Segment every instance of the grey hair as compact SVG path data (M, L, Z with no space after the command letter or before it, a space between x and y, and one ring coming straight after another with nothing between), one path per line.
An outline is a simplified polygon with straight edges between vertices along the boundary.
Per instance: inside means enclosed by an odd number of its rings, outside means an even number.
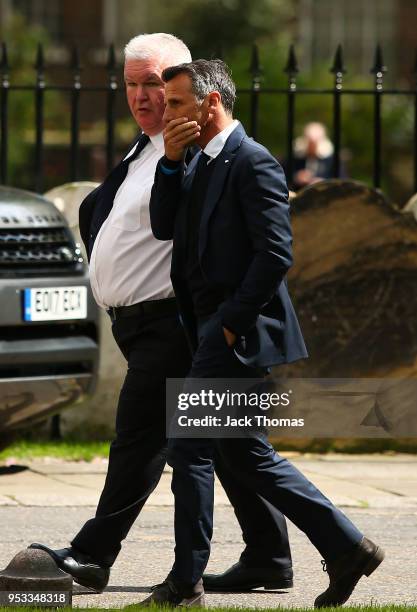
M223 107L227 114L232 115L234 103L236 98L236 88L231 76L231 72L228 66L220 59L207 60L203 59L199 59L189 63L184 63L166 68L162 73L162 78L164 82L168 82L179 74L185 74L190 78L192 90L195 95L200 102L212 91L216 91L220 93Z
M176 63L184 63L192 60L190 51L183 41L171 34L165 33L153 33L151 34L140 34L131 39L125 46L124 51L125 61L132 60L142 60L156 57L161 60L164 65L172 65Z

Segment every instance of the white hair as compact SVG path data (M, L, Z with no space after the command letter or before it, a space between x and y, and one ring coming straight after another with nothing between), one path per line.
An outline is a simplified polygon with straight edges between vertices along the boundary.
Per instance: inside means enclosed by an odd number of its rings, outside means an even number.
M192 60L191 54L188 48L183 41L171 34L163 33L155 33L151 34L141 34L131 39L126 45L124 49L125 61L132 60L142 60L157 57L164 65L168 66L191 62Z

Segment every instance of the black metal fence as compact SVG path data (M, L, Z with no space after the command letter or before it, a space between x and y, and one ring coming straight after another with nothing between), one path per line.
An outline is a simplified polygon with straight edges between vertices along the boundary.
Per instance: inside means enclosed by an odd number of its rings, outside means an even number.
M293 144L295 135L296 103L298 96L327 95L332 98L332 137L334 145L332 176L339 177L341 170L342 114L342 99L344 95L373 95L373 168L372 185L377 188L381 187L382 161L382 102L384 95L410 96L414 107L413 134L413 190L417 193L417 80L415 89L384 89L385 68L380 45L376 47L374 63L371 72L374 76L374 86L370 89L357 89L345 88L344 83L345 68L342 47L338 47L330 70L333 75L333 88L302 88L297 86L298 64L294 48L290 46L285 72L288 77L287 86L282 88L262 88L258 47L253 45L250 71L252 76L250 88L239 89L237 93L250 95L250 112L249 133L256 139L258 135L259 119L259 101L261 95L281 95L287 98L287 131L286 144L287 176L292 177L294 164ZM0 183L7 184L8 176L8 162L9 98L12 91L29 91L34 93L35 117L35 172L34 189L41 193L44 182L44 128L45 92L50 91L70 92L71 96L70 153L69 180L77 180L79 176L80 97L85 92L101 92L106 98L106 162L108 171L113 166L115 154L115 119L116 97L125 90L117 81L117 68L114 48L110 45L107 66L107 84L102 86L90 86L82 83L79 56L75 48L71 60L72 82L67 85L48 85L45 81L45 65L42 45L38 46L35 68L37 81L32 85L11 85L9 79L10 69L6 46L3 42L0 63ZM417 78L417 59L413 74Z

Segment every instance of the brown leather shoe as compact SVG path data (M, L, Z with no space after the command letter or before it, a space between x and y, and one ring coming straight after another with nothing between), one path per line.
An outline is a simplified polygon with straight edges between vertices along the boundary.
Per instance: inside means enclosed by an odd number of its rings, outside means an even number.
M184 607L205 607L205 602L204 591L201 580L195 585L189 589L180 589L175 582L168 578L163 583L159 584L152 588L152 594L147 598L135 606L143 607L160 606L175 607L179 606Z
M328 572L330 583L328 589L317 597L314 604L315 608L328 607L341 605L347 601L359 580L363 575L370 576L377 568L383 560L385 555L384 551L364 536L360 543L342 557L335 562L327 563L323 561L323 570Z

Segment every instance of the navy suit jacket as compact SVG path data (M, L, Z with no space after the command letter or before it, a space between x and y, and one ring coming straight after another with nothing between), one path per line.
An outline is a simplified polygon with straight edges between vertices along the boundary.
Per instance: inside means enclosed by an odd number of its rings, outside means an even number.
M263 367L290 362L308 356L295 312L288 293L285 276L292 263L292 237L289 214L288 193L282 168L268 150L247 136L240 123L229 137L216 162L203 205L199 236L199 259L202 271L207 280L223 288L225 299L218 309L223 325L238 335L234 350L240 360L250 366ZM196 342L196 323L189 295L185 285L187 203L199 155L195 156L184 173L164 174L158 163L150 204L152 230L156 238L163 240L174 240L171 275L183 322L190 339Z

